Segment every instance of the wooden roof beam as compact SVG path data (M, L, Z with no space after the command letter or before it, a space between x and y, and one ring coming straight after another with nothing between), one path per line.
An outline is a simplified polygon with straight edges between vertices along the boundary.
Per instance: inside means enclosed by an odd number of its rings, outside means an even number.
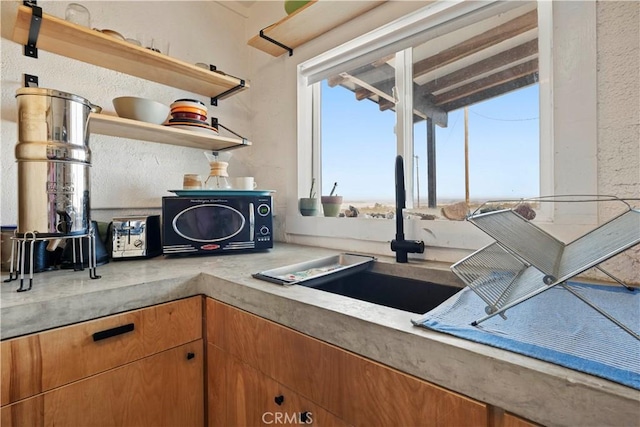
M395 111L395 104L394 104L387 100L384 99L383 98L379 104L378 103L380 111L393 110ZM416 110L414 110L413 119L413 123L417 123L426 120L427 117L422 113L416 113Z
M474 78L481 75L503 67L507 65L538 54L538 38L532 40L483 60L421 85L421 89L424 93L428 94L436 92Z
M328 78L327 81L329 87L334 87L340 85L348 80L346 79L340 75L336 75Z
M366 64L355 69L348 71L346 74L360 77L364 80L370 83L375 83L394 78L395 73L395 69L387 64L385 63L396 55L391 55L369 64ZM334 87L341 84L346 80L344 76L345 72L332 76L327 79L329 87Z
M445 50L437 54L419 61L414 64L413 71L414 78L425 74L436 69L494 45L514 37L527 31L537 28L537 10L533 10L505 23Z
M534 84L538 82L538 73L536 72L502 84L473 94L467 97L458 99L446 104L439 105L439 107L448 112L451 111L499 96L520 88Z
M355 91L355 96L358 101L368 98L374 95L375 94L371 91L367 89L363 88L357 88Z
M461 98L465 98L479 92L484 91L493 87L501 85L527 75L532 74L538 71L538 59L532 60L486 77L454 89L434 97L434 101L436 105L446 104Z
M442 127L447 127L448 121L448 116L446 112L434 105L430 98L425 96L420 93L420 86L414 84L414 114L425 117L429 117L433 119L434 123ZM371 84L347 73L340 73L341 77L354 83L359 87L356 91L356 99L358 99L358 90L362 89L370 91L373 95L377 95L379 98L378 104L386 106L384 110L389 109L384 101L386 100L395 106L395 100L392 95L392 90L394 86L394 82L389 80L376 84ZM360 90L360 96L363 96L366 92Z
M395 107L395 103L386 99L382 98L381 98L378 103L380 112L381 111L385 111L391 109L393 109Z

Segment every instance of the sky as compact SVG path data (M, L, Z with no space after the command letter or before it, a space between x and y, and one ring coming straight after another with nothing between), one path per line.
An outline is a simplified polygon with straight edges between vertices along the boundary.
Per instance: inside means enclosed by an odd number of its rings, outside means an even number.
M338 183L336 194L344 196L345 201L389 201L394 199L394 168L396 152L395 125L395 113L391 110L380 112L377 104L368 100L357 101L353 92L339 86L330 89L325 80L322 84L322 140L323 196L330 192L334 182ZM483 200L507 198L532 197L539 195L539 128L538 85L536 84L469 107L469 118L470 198ZM436 177L438 201L465 200L464 157L464 111L460 109L449 113L447 128L436 127ZM419 170L420 200L427 202L426 121L414 125L414 158L411 164ZM405 158L405 169L409 167Z

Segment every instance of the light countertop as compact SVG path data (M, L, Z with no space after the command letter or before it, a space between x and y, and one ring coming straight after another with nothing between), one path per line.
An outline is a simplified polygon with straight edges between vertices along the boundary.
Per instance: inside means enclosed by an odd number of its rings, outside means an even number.
M640 424L640 391L586 374L528 357L413 326L410 321L420 315L377 305L301 286L282 286L252 278L250 274L341 253L336 250L277 243L274 249L263 252L216 256L167 258L163 256L148 260L113 261L96 269L101 279L91 280L87 270L78 272L66 270L34 274L32 291L17 293L18 281L2 283L0 302L1 338L5 339L194 295L202 294L211 297L473 398L496 406L545 425L573 425L624 426ZM448 284L459 283L445 265L415 261L397 265L392 257L378 257L373 267L374 271Z

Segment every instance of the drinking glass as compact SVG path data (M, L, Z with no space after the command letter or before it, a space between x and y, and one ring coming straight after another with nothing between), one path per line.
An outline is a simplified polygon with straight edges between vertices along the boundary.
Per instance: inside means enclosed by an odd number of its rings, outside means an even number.
M169 40L161 37L153 37L151 47L151 49L157 52L167 55L169 55L170 44Z
M66 20L72 23L90 28L90 13L87 8L77 3L70 3L67 7L65 11L65 20Z

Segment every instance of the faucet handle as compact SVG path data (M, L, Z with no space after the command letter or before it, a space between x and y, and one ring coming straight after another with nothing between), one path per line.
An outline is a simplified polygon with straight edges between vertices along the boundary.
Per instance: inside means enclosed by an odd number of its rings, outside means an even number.
M419 240L403 240L401 241L393 239L391 243L391 250L396 252L401 251L408 253L424 253L425 246L423 241Z
M391 250L396 252L396 261L400 263L406 263L408 260L407 253L424 253L425 246L423 241L419 240L395 240L395 239L391 241Z

